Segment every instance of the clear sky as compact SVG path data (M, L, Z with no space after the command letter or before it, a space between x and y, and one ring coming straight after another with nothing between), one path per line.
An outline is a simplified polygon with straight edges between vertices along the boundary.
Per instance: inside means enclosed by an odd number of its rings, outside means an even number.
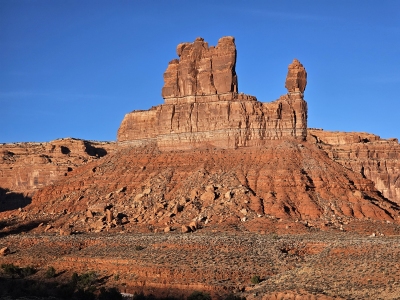
M262 102L273 101L286 92L284 85L288 65L295 57L302 62L308 73L308 83L305 94L309 110L308 126L327 130L371 132L386 138L400 136L400 1L379 0L251 1L238 0L222 1L185 1L163 0L158 1L46 0L39 1L0 0L0 142L49 141L58 138L71 137L95 140L115 140L118 127L125 114L135 109L146 109L162 103L163 74L170 60L176 58L177 43L194 41L196 37L202 37L211 45L216 45L219 38L227 35L235 37L238 54L236 71L238 75L239 91L256 96Z

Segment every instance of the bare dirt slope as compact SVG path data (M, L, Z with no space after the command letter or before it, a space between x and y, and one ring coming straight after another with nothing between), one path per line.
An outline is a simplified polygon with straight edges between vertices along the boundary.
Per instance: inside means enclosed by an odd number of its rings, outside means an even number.
M384 224L399 223L399 208L397 204L386 199L375 188L373 182L333 161L314 144L292 140L273 141L266 146L223 150L219 149L197 149L193 151L160 152L156 147L148 146L144 148L126 147L113 154L74 170L64 179L42 189L35 194L31 204L20 214L30 218L45 217L57 223L54 230L66 225L73 231L128 230L143 228L147 230L163 229L168 226L175 228L196 221L201 226L241 224L252 231L266 231L272 223L276 227L286 221L291 228L312 227L322 229L331 227L343 230L353 230L350 223L357 221L369 221Z

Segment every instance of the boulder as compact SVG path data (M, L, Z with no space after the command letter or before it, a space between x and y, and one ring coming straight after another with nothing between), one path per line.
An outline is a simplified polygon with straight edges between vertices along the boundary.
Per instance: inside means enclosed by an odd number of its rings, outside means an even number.
M110 224L113 220L114 219L113 212L111 210L107 209L106 212L106 222Z
M91 210L87 210L86 215L87 218L93 218L93 214Z
M72 232L70 228L65 226L61 228L60 227L59 234L62 236L68 236L72 234Z
M8 247L4 247L0 249L0 256L5 256L11 253L10 249Z
M198 229L198 223L195 221L194 221L190 223L188 227L194 232L195 231Z
M209 203L215 200L216 195L215 195L214 191L207 191L201 195L200 200L204 201L205 202Z
M183 225L181 227L181 232L183 233L187 233L191 232L191 228L189 226Z

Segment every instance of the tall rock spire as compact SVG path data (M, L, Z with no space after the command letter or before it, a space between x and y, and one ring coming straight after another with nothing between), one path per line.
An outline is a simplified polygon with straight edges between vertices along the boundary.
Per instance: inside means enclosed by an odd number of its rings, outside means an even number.
M237 85L237 78L235 70L236 58L236 48L234 38L229 36L220 38L216 47L212 46L210 48L203 38L198 38L192 43L182 43L177 46L177 53L180 59L175 59L170 62L164 74L164 86L162 90L162 96L164 99L168 98L203 95L211 95L229 93L238 91Z
M307 73L303 65L296 59L294 59L292 63L289 65L288 69L288 73L286 79L285 87L287 88L289 93L299 93L303 94L307 84Z

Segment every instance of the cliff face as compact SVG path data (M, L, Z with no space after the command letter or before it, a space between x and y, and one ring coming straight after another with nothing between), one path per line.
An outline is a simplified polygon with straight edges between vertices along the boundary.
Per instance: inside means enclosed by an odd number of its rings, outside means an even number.
M189 149L205 145L222 148L235 148L245 146L263 145L268 140L280 139L284 137L293 137L303 140L306 134L307 104L299 95L286 95L271 103L259 103L255 98L244 95L232 94L232 100L223 101L201 102L161 105L144 112L133 112L126 115L118 131L118 142L128 141L137 145L142 145L153 140L161 150Z
M237 93L237 76L235 71L236 55L236 48L232 37L223 37L216 47L209 47L200 37L193 43L179 44L177 50L180 60L173 60L169 65L164 75L165 84L162 93L166 103L146 111L135 111L126 115L118 131L118 141L141 145L145 144L150 141L155 142L161 150L186 149L207 146L222 148L234 148L248 146L263 145L266 141L290 137L305 140L307 133L307 103L302 99L306 83L306 73L304 68L296 59L289 67L287 83L289 93L270 103L259 102L255 97Z
M57 180L68 175L72 170L82 165L105 155L112 150L114 143L102 142L91 142L82 140L66 138L44 143L26 143L4 144L0 144L0 176L1 188L11 190L15 192L28 193L53 183Z
M310 141L315 141L323 150L327 152L330 158L348 168L373 181L377 189L387 198L400 204L400 146L397 139L382 139L378 136L367 133L357 133L335 132L312 129L308 131Z

